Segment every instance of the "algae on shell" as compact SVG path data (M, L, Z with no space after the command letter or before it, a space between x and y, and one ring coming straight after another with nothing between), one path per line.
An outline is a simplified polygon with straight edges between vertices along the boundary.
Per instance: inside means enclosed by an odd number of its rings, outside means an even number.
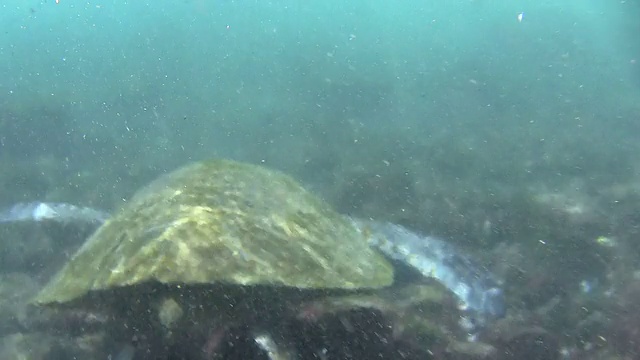
M348 220L285 174L254 165L225 160L212 160L194 163L162 176L139 191L126 206L100 227L50 283L33 299L36 304L63 303L80 298L89 292L125 287L145 283L159 283L168 285L195 284L267 285L309 289L368 289L385 287L393 282L393 266L380 254L368 246L367 239Z

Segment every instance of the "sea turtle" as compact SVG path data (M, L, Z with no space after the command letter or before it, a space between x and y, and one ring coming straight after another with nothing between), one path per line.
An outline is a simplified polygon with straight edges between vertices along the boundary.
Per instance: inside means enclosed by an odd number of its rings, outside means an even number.
M455 293L461 304L477 313L501 316L504 310L502 293L493 278L445 243L437 239L421 237L399 226L354 219L336 213L330 206L307 191L297 182L283 173L260 166L226 160L210 160L191 164L160 177L136 193L126 206L109 219L103 212L63 204L34 203L16 206L0 215L0 222L24 219L83 219L104 222L62 269L33 300L34 304L74 309L109 309L109 323L122 340L136 339L139 356L151 359L164 357L171 346L185 339L211 342L210 330L230 325L250 325L252 335L274 353L273 358L283 357L288 351L276 340L287 340L283 325L292 314L290 310L310 301L330 295L371 292L391 285L394 279L394 267L382 254L411 266L424 275L436 278ZM133 354L128 346L123 352Z

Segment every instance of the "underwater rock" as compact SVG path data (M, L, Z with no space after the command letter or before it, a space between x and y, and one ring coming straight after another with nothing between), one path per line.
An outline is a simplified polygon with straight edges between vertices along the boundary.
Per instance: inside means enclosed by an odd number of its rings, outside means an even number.
M530 322L522 322L515 319L506 319L495 326L490 334L491 342L498 350L500 360L518 360L522 359L533 360L555 360L560 358L560 346L558 337L554 334L541 327L534 325Z
M298 318L304 327L314 326L324 330L329 335L335 331L335 318L339 319L339 326L353 332L358 328L353 322L344 319L345 314L353 314L356 310L360 315L360 320L378 328L377 334L384 334L383 341L389 344L395 344L407 351L411 349L419 352L426 351L435 346L444 348L451 340L462 339L466 336L464 329L459 328L460 313L454 298L441 284L411 284L382 290L375 293L334 296L305 304L300 308Z
M96 350L103 347L103 337L99 335L84 336L75 338L67 337L63 337L39 333L24 334L20 333L0 338L0 359L44 360L61 359L105 360L104 353Z
M39 287L35 281L25 274L15 273L9 274L0 274L0 336L13 333L21 329L26 313L25 305L29 298L37 292Z

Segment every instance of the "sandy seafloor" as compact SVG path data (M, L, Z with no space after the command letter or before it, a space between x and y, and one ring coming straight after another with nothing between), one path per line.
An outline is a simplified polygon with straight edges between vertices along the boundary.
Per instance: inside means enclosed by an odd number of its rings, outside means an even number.
M443 237L465 250L504 281L509 315L487 327L477 342L494 350L427 344L413 354L439 359L640 359L640 316L635 305L640 301L640 161L640 53L637 3L555 2L497 4L462 0L439 6L415 1L393 6L383 2L325 2L321 5L286 2L199 1L141 3L50 1L8 1L1 5L0 67L0 205L4 208L21 201L64 201L116 212L139 187L161 174L198 159L227 158L254 163L287 172L342 213L398 223L420 233ZM88 336L75 339L25 331L22 306L68 258L92 230L83 226L23 223L0 226L0 359L104 358L92 351L99 340ZM365 328L346 331L338 358L364 358L384 351L369 342ZM387 358L408 358L414 342L400 342L400 350L386 353ZM232 353L238 358L265 355Z

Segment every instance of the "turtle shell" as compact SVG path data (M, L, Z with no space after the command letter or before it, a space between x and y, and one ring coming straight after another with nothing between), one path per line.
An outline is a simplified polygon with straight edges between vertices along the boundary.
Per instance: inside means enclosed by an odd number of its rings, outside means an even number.
M389 285L393 280L393 267L384 257L368 246L367 239L348 219L334 211L329 205L306 190L292 178L280 172L254 165L225 160L211 160L191 164L160 177L139 191L122 210L104 223L78 251L66 265L34 299L35 304L63 303L75 300L93 291L106 290L156 282L169 285L227 284L236 285L264 285L308 289L374 289Z

